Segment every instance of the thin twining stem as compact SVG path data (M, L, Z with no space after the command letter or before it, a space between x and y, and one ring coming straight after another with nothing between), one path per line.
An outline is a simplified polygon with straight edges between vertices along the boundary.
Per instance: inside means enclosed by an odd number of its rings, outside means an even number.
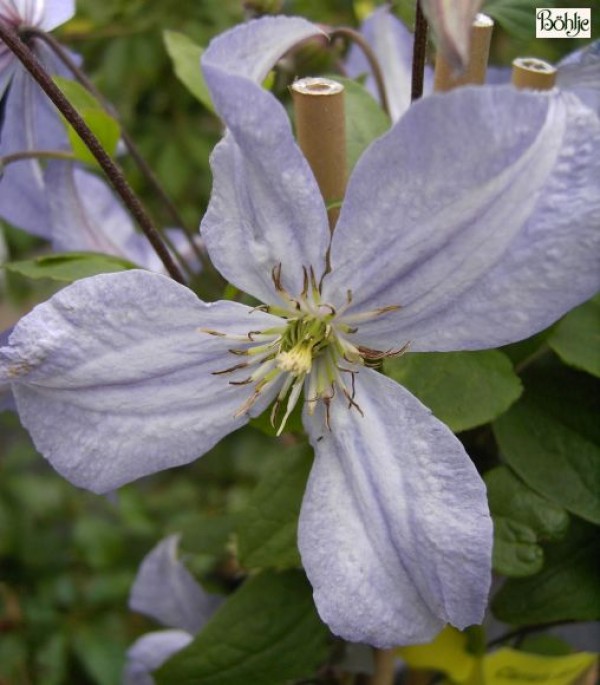
M377 57L371 47L360 33L353 29L345 27L340 27L331 30L329 33L330 39L333 40L338 37L342 37L352 41L362 50L368 62L375 80L379 98L383 109L389 117L390 111L381 66Z
M411 101L414 101L422 97L423 91L427 43L427 31L428 27L426 19L421 8L420 0L416 4L416 9L415 30L413 48L412 76L411 87Z
M74 129L103 169L114 188L133 215L172 278L181 283L185 282L183 275L173 258L147 212L129 185L121 170L106 152L97 138L51 78L34 54L11 26L0 20L0 38L15 55L48 96L57 108Z
M97 99L109 115L118 120L121 126L121 137L131 156L150 185L157 193L175 225L182 228L195 255L202 263L206 262L206 256L194 239L193 233L185 223L175 204L164 190L162 185L142 155L135 142L124 128L120 117L114 106L109 102L67 52L51 35L40 29L30 26L20 29L20 35L24 41L31 36L42 40L71 72L77 81ZM163 232L163 237L169 246L173 249L167 236Z
M70 161L76 161L76 157L73 153L57 150L33 150L29 151L24 151L8 154L4 156L0 156L0 177L5 167L12 163L25 160L38 159L56 159Z

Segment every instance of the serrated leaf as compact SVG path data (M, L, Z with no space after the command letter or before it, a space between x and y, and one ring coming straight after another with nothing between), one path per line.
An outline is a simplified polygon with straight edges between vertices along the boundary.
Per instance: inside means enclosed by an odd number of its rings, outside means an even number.
M517 577L530 575L542 569L544 556L540 541L560 538L568 528L569 518L566 512L536 493L524 484L507 467L498 467L485 474L490 509L494 520L494 539L493 562L494 570L505 575Z
M120 125L84 87L76 82L56 75L53 79L99 141L104 149L110 156L114 156L120 136ZM72 147L74 155L83 162L98 165L96 159L70 124L65 121L68 137Z
M564 540L546 546L546 561L542 571L526 578L509 579L492 600L492 611L499 620L513 624L541 624L556 621L576 620L580 621L600 619L600 567L598 563L598 528L578 519L573 519L568 534Z
M245 568L292 568L301 566L296 540L298 516L312 461L310 453L304 445L283 451L275 469L267 473L254 491L246 508L239 514L237 527L239 560Z
M368 91L360 84L355 81L335 75L333 78L344 85L345 109L346 145L346 154L349 173L351 171L366 148L377 138L384 134L390 128L390 119Z
M472 428L486 423L501 415L520 396L522 389L520 381L507 357L501 352L494 350L472 352L410 353L398 358L387 359L384 364L385 373L403 385L432 410L434 414L456 432Z
M72 252L47 255L30 260L6 263L1 266L11 272L35 279L45 278L62 282L72 282L78 279L100 274L121 271L139 267L125 259L118 257L97 253Z
M522 398L504 415L495 422L493 428L503 457L526 484L559 506L595 523L600 523L600 432L597 417L600 410L600 395L597 381L589 376L563 368L553 370L545 369L526 374L526 390Z
M548 344L561 358L565 363L594 375L600 378L600 296L597 296L566 315L554 329L548 340Z
M311 676L326 656L329 632L319 619L312 600L312 590L304 574L299 571L274 572L270 571L251 578L229 598L190 645L176 655L155 674L158 685L198 685L240 685L279 685L287 680Z
M210 111L214 113L214 107L200 67L200 58L205 50L183 33L167 30L162 33L166 49L173 63L176 76L187 89Z

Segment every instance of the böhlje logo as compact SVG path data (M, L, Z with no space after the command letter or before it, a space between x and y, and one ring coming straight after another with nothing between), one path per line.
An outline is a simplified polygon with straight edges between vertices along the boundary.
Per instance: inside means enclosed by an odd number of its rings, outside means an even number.
M591 8L536 8L536 38L591 38Z

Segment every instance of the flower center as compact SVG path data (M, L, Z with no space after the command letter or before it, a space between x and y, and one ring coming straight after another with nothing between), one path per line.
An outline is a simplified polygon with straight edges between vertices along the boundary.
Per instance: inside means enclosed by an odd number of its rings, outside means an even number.
M326 421L329 426L329 404L337 391L345 398L349 407L363 413L354 399L355 376L363 365L377 362L388 356L399 354L405 350L381 352L354 345L349 338L358 330L350 323L343 321L334 307L321 301L319 291L313 277L311 290L309 295L308 276L301 297L293 298L282 288L280 271L274 270L273 280L287 307L262 306L257 308L280 317L282 325L245 335L232 335L204 329L203 332L244 343L229 351L236 356L245 357L244 361L224 370L213 372L214 375L229 374L245 369L251 372L245 379L228 381L233 385L254 384L254 392L237 411L238 416L249 411L264 391L278 381L282 383L271 410L271 422L273 426L285 401L285 412L279 424L278 435L282 432L291 413L297 404L303 389L308 412L313 413L319 400L326 406ZM354 318L363 321L398 308L394 306L376 310ZM348 305L352 299L348 292Z

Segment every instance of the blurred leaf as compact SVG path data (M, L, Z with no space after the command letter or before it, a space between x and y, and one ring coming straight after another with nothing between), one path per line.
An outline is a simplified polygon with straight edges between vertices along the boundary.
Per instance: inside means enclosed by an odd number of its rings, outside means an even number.
M37 681L46 685L62 685L66 682L67 674L68 641L64 632L60 632L48 636L47 640L40 649L37 655L35 666Z
M594 375L600 378L600 295L596 297L575 309L565 316L554 329L548 340L548 344L561 358L565 363Z
M116 151L120 136L120 125L82 85L75 81L54 75L53 79L96 137L109 156L114 156ZM65 121L68 137L74 153L78 159L84 162L98 165L97 160L69 123Z
M390 119L368 91L360 84L353 80L334 75L333 79L343 84L345 91L346 154L348 167L348 173L350 173L358 160L370 143L385 133L390 127Z
M121 676L124 665L127 642L116 616L110 615L102 619L78 624L72 635L72 643L73 649L82 666L95 684L99 685L114 685L121 682Z
M218 556L224 552L228 541L235 528L235 517L229 514L218 516L208 516L200 514L192 514L178 521L175 532L180 532L183 538L182 545L187 551Z
M519 647L520 651L535 654L549 656L564 656L573 652L569 644L557 636L549 634L538 634L525 636Z
M214 113L214 108L200 66L200 58L205 50L184 34L166 29L163 34L165 46L173 64L176 76L197 99L210 111Z
M312 461L309 450L303 445L281 451L280 458L273 468L263 478L252 495L247 507L239 513L237 526L239 559L245 568L292 568L301 566L296 540L297 523L300 507Z
M522 483L508 468L502 466L494 469L485 474L490 509L494 520L494 537L493 566L494 570L508 576L526 576L540 571L543 565L544 556L543 551L538 543L544 540L560 538L566 532L570 518L564 510L552 504Z
M598 562L598 528L578 519L573 519L568 534L564 540L550 544L545 548L546 560L543 570L538 574L518 579L509 579L492 600L492 611L499 620L513 624L543 624L548 622L573 620L580 621L600 619L600 566Z
M398 648L397 653L407 664L411 669L420 670L431 670L441 672L449 678L452 682L461 683L468 681L476 665L477 658L467 649L468 638L466 634L451 626L446 626L430 643Z
M410 353L400 357L387 359L384 364L385 373L404 386L432 410L434 414L456 432L482 425L501 415L521 394L521 383L504 353L494 350L472 352Z
M592 522L600 523L600 425L597 419L600 409L600 394L597 381L589 376L563 368L554 370L545 369L525 374L526 390L521 400L495 422L493 428L504 459L529 486L556 504Z
M270 571L251 578L229 598L190 645L176 655L154 675L158 685L194 685L198 683L205 685L279 685L286 680L310 676L326 656L329 632L317 616L312 599L312 589L303 573L298 571L274 572Z
M76 548L81 554L83 558L93 569L109 569L122 556L124 549L124 542L121 530L116 526L114 521L88 515L80 518L75 522L73 535Z
M529 685L533 683L552 683L552 685L572 685L580 682L580 677L594 665L596 658L595 654L585 652L563 656L545 656L528 653L509 648L501 648L489 654L483 661L483 668L478 681L487 685L505 685L506 681L519 685Z
M7 270L34 279L44 278L64 282L72 282L78 279L104 273L122 271L139 267L125 259L118 257L97 253L76 252L46 255L29 260L5 263L1 266Z
M528 40L535 36L535 12L537 6L550 7L555 5L555 0L550 0L544 4L540 4L535 0L486 0L483 7L482 11L490 16L510 35L516 38L524 40Z

